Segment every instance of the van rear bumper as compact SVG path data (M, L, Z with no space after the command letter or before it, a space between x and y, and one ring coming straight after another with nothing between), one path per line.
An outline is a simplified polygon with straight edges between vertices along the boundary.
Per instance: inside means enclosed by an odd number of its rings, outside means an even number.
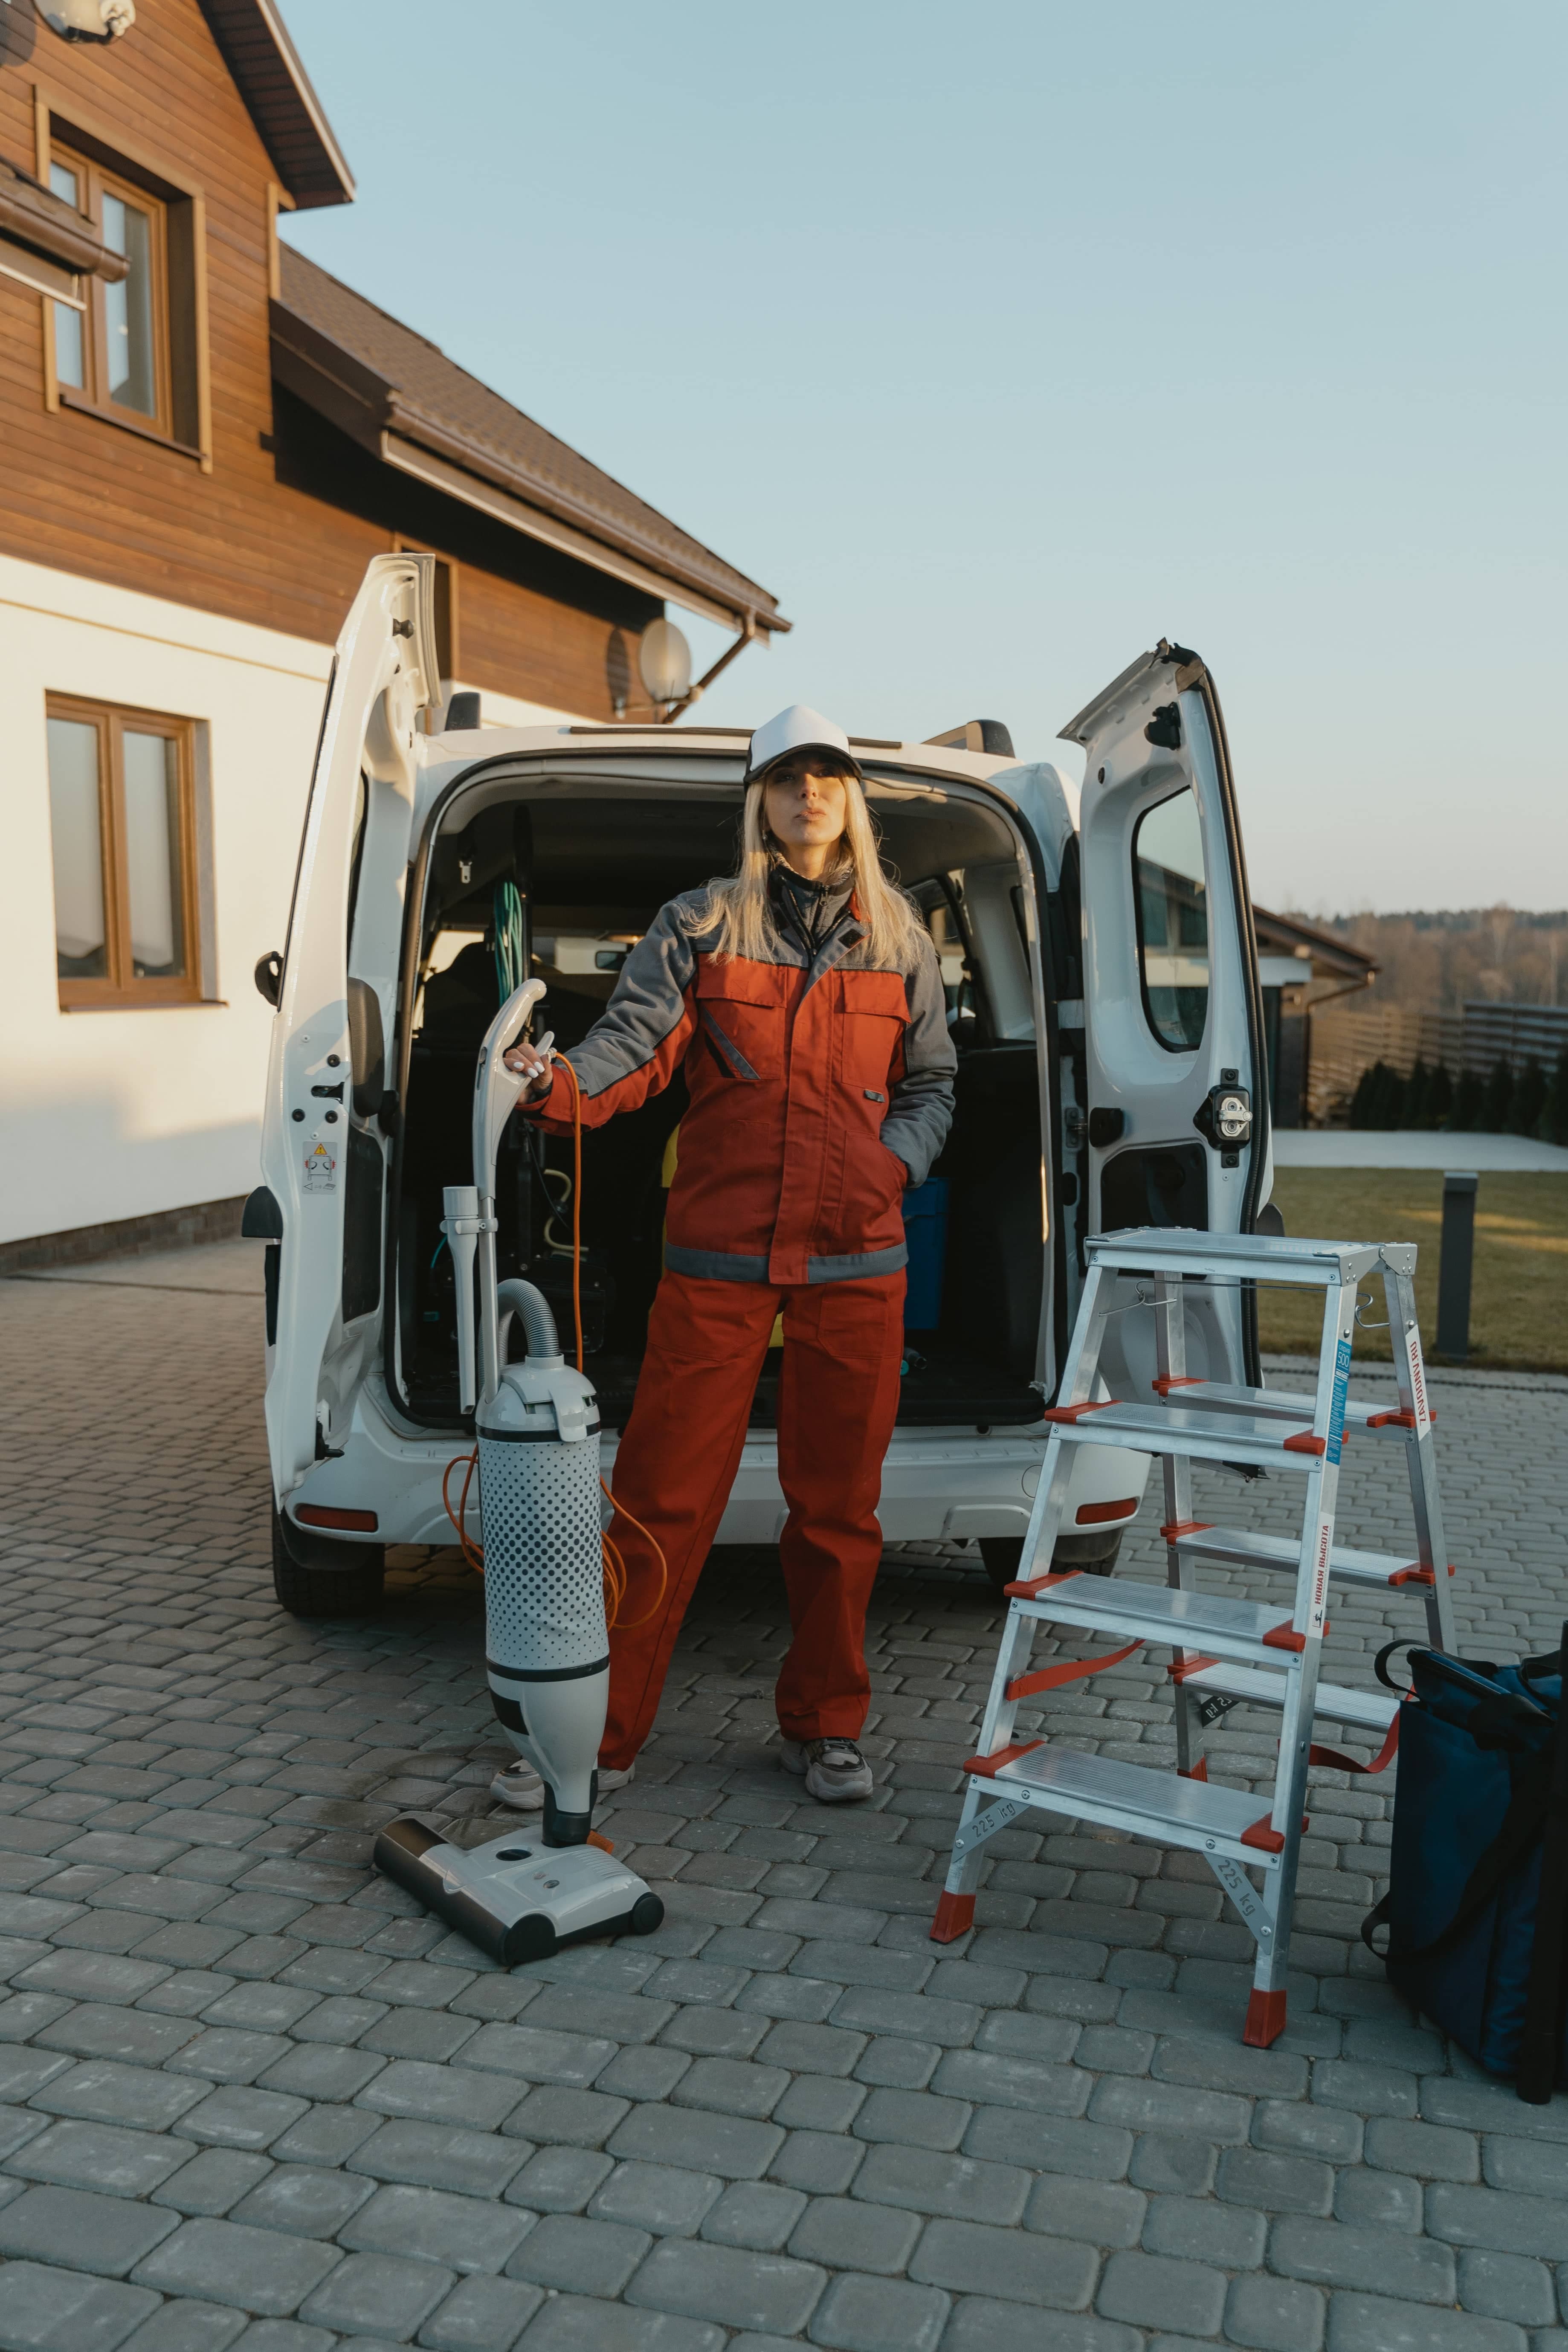
M879 1516L889 1542L1023 1536L1037 1490L1047 1433L1043 1423L1037 1430L1011 1428L983 1436L972 1427L896 1432L886 1456ZM470 1447L459 1433L414 1434L390 1419L373 1386L364 1386L356 1402L353 1423L340 1457L314 1465L282 1507L291 1517L300 1506L375 1513L376 1528L359 1535L345 1531L342 1540L384 1544L443 1545L456 1541L440 1495L443 1475L455 1458L460 1464ZM749 1436L716 1539L725 1543L776 1541L786 1516L772 1433ZM1087 1510L1097 1528L1110 1528L1133 1516L1147 1479L1151 1457L1106 1449L1078 1448L1069 1500L1069 1527ZM617 1439L610 1433L603 1444L604 1473L611 1485ZM479 1533L477 1503L470 1486L468 1528L476 1538ZM451 1481L454 1508L463 1482L460 1466ZM1125 1512L1108 1511L1106 1506L1125 1502Z

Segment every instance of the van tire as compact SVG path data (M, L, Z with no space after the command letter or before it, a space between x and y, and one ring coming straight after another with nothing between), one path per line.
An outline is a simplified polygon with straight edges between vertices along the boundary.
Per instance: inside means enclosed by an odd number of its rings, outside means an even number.
M1055 1573L1071 1570L1100 1575L1113 1573L1121 1546L1122 1528L1117 1528L1090 1535L1071 1534L1059 1537L1053 1554L1052 1569ZM979 1541L983 1562L994 1594L1003 1599L1006 1584L1018 1580L1022 1559L1022 1538L981 1538Z
M342 1542L312 1534L307 1538L312 1558L307 1562L297 1558L289 1539L291 1533L299 1542L303 1531L287 1529L274 1502L271 1513L272 1567L275 1595L281 1607L294 1616L310 1619L368 1615L382 1605L385 1547Z

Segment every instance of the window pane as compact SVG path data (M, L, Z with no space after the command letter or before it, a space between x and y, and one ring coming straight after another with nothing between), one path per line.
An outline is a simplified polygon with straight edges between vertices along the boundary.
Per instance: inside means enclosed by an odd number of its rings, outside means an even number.
M132 971L137 979L183 974L184 964L180 846L179 771L177 746L170 738L126 729L121 736Z
M51 305L54 320L56 382L79 389L85 388L85 358L82 312L57 301Z
M1149 1020L1161 1042L1174 1050L1195 1048L1204 1034L1209 987L1208 922L1201 828L1195 801L1187 788L1146 813L1135 831L1133 851L1144 995Z
M151 218L146 212L106 192L103 200L104 241L111 249L125 256L131 267L126 279L105 289L108 391L112 401L149 416L156 414L156 373L154 358Z
M49 186L53 194L78 209L81 209L79 174L75 170L58 162L51 162L49 174Z
M99 729L86 722L52 718L47 720L48 767L57 939L57 974L63 979L103 978L108 974L99 789Z

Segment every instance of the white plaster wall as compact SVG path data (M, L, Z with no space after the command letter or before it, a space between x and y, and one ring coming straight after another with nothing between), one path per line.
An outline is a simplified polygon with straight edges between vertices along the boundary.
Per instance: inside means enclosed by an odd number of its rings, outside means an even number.
M329 647L0 555L0 805L5 827L0 877L0 1242L242 1194L256 1183L270 1012L251 980L257 958L283 944L300 829L331 655ZM214 882L213 1002L112 1012L60 1011L56 979L44 698L50 691L134 705L205 722L210 754ZM486 722L531 726L572 716L485 690Z

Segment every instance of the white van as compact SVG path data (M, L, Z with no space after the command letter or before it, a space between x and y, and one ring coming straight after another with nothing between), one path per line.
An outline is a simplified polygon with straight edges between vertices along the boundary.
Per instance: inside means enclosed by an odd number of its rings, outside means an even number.
M451 1263L440 1235L443 1187L469 1181L469 1109L477 1051L501 993L531 971L549 983L542 1019L568 1052L601 1012L625 954L663 901L732 866L747 737L742 729L598 724L480 730L474 698L458 698L438 733L440 709L429 556L375 557L336 647L284 952L258 966L258 985L276 1007L259 1188L247 1205L244 1232L267 1240L267 1392L277 1594L296 1614L340 1613L374 1604L386 1546L451 1541L442 1476L473 1441L458 1403ZM1082 793L1050 764L1018 760L1002 725L978 720L927 743L853 738L886 852L932 930L958 1055L955 1118L931 1182L908 1203L928 1224L913 1240L910 1347L879 1512L889 1540L973 1540L997 1585L1016 1570L1090 1232L1158 1223L1254 1230L1270 1190L1261 996L1236 803L1219 703L1202 661L1166 643L1136 661L1063 730L1087 756ZM679 1076L664 1094L583 1139L583 1335L611 1457L632 1403L660 1262L668 1150L685 1099ZM538 1281L570 1330L570 1148L511 1123L499 1173L500 1270ZM1087 1447L1079 1451L1070 1561L1106 1570L1146 1481L1148 1458ZM774 1541L785 1515L776 1473L772 1371L763 1372L720 1542ZM1194 1377L1258 1381L1255 1301L1215 1288L1188 1332ZM1153 1378L1151 1317L1120 1318L1128 1391Z

